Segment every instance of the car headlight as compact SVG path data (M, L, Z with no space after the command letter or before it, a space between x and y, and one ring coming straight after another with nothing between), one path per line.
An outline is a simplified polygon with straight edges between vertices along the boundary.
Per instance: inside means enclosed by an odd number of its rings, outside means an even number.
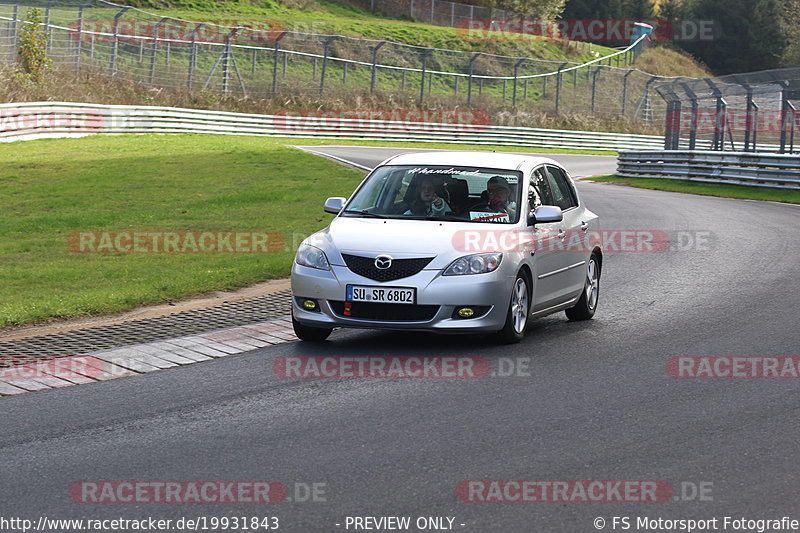
M326 270L330 270L330 266L327 258L324 252L320 248L305 244L301 244L297 252L295 260L298 264L317 269Z
M465 256L457 259L448 266L443 273L444 276L478 274L491 272L497 269L502 260L503 253L491 253L489 254L477 254Z

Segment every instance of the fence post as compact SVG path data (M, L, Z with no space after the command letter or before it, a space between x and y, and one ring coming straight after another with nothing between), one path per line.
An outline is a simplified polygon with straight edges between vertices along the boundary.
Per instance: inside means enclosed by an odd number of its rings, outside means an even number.
M119 18L131 7L124 7L115 15L113 25L113 41L112 52L109 67L111 76L115 75L116 71L118 51L119 41L118 27L119 25Z
M469 75L468 80L467 101L467 105L471 107L472 93L473 75L474 63L477 58L482 54L480 53L476 53L470 58L469 62L468 71Z
M160 27L165 21L169 20L169 17L164 17L154 25L153 36L153 44L151 54L148 81L149 84L152 85L154 80L154 76L156 59L158 44L158 34Z
M515 63L514 68L514 76L512 94L512 106L516 107L517 96L518 74L519 68L524 61L526 61L526 58L522 58Z
M273 68L272 79L272 97L276 96L277 92L277 81L279 49L280 45L280 40L288 33L284 31L276 38L274 46ZM285 59L286 54L284 54Z
M711 79L705 78L704 80L710 88L714 97L716 98L716 105L714 119L714 136L712 142L712 150L724 150L725 116L727 105L723 98L722 92ZM722 113L722 119L720 117Z
M77 20L78 28L77 27L78 33L76 52L76 72L80 73L81 53L82 42L83 24L83 14L84 8L89 6L94 0L88 0L84 3L78 7L78 22Z
M331 44L339 37L337 36L329 36L325 41L323 45L323 56L321 69L320 84L319 93L321 97L324 93L324 85L326 73L327 65L327 61Z
M18 57L18 47L19 25L19 10L20 6L19 1L14 3L13 14L12 37L12 61L16 61Z
M591 105L591 112L593 116L596 111L596 91L597 79L602 68L598 66L594 72L592 76L592 82Z
M435 14L434 12L435 8L435 4L436 0L430 0L431 4L430 17L430 23L433 24L434 24L434 18Z
M45 10L44 25L44 32L46 37L45 46L45 55L49 54L52 40L50 33L50 23L51 7L55 4L57 0L50 0L46 6Z
M689 150L695 150L696 145L698 118L698 112L699 108L697 95L686 82L682 82L681 85L691 101L691 117L689 125ZM745 152L747 149L747 139L745 142ZM745 136L749 135L748 131Z
M562 82L562 70L568 63L565 62L560 65L557 71L556 78L556 83L555 106L555 114L559 116L560 102L560 98Z
M375 92L377 84L377 56L379 49L387 43L385 41L381 41L371 48L372 54L371 76L370 87L370 92L373 93Z
M410 17L413 21L414 17L414 0L410 0Z
M225 46L223 54L223 94L228 94L230 91L229 87L230 79L230 66L232 54L232 45L231 40L241 28L237 27L230 31L225 37Z
M455 28L455 3L451 1L450 3L451 7L451 22L450 26Z
M429 56L433 53L433 49L425 49L420 53L421 59L421 79L420 92L419 103L422 104L424 100L425 78L426 74L427 60Z
M205 23L198 23L192 31L191 34L191 43L187 82L187 87L190 92L192 89L194 73L197 63L197 52L196 35L197 33Z
M621 106L621 114L624 118L626 111L626 107L628 88L628 77L636 70L630 69L623 77L622 105Z

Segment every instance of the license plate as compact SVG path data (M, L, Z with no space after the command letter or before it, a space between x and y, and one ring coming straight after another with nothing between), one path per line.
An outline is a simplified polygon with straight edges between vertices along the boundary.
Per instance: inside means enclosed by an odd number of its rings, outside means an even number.
M367 286L347 285L346 290L346 301L351 302L364 302L383 303L406 304L415 304L416 288L388 287L375 287Z

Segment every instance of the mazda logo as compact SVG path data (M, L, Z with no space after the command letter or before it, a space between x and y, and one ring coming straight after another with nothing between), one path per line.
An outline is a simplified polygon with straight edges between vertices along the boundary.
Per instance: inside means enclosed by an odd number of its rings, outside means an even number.
M388 269L391 267L393 259L390 255L380 255L375 258L374 264L377 269L384 270Z

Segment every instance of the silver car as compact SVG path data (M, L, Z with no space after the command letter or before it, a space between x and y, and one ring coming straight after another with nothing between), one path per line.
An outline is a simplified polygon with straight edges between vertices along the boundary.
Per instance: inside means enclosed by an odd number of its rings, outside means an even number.
M335 327L419 330L447 333L477 332L496 333L502 342L513 343L523 338L529 319L563 311L571 321L591 319L597 307L603 254L600 245L588 237L599 229L599 217L584 206L567 172L557 162L543 157L480 152L426 152L399 155L386 160L368 175L348 201L342 197L327 198L324 210L337 215L328 227L306 238L298 249L291 274L293 323L296 336L305 341L324 341Z

